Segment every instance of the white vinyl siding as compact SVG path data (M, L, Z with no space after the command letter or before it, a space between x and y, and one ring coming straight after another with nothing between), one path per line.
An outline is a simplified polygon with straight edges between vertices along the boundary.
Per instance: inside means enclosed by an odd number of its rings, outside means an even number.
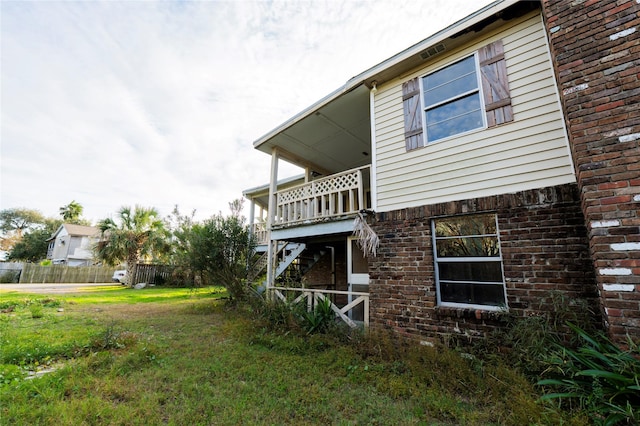
M383 211L478 197L488 196L575 182L574 175L542 22L539 14L532 13L478 39L474 44L443 54L426 66L379 87L375 97L377 196L377 211ZM432 143L410 151L405 149L402 93L402 83L416 77L420 77L470 55L482 47L497 40L503 41L514 121L486 129L480 129Z

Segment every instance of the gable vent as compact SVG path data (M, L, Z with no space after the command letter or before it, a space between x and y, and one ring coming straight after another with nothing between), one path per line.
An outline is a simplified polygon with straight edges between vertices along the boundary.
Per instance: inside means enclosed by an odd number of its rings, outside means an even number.
M433 46L428 49L420 54L420 55L422 59L426 59L436 55L444 51L446 49L445 48L444 44L440 44Z

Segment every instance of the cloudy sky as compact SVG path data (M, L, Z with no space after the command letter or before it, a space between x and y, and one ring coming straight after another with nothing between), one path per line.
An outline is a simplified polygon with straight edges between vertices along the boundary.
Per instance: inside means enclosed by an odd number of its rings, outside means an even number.
M74 200L84 206L84 217L94 221L113 215L122 205L154 206L165 216L177 204L182 212L196 211L200 219L219 212L228 213L228 202L241 197L242 190L268 183L270 157L253 149L253 141L311 104L344 84L347 80L487 4L489 0L244 1L0 1L0 6L1 133L0 138L0 209L19 207L37 209L48 216L58 216L59 208ZM280 177L299 172L285 167Z

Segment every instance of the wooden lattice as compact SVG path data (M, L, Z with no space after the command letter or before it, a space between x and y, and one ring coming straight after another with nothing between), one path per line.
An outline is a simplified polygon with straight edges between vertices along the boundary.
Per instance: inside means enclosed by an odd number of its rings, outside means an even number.
M293 223L313 219L321 219L333 216L356 213L362 208L363 193L363 170L367 168L351 170L278 192L277 199L276 223Z

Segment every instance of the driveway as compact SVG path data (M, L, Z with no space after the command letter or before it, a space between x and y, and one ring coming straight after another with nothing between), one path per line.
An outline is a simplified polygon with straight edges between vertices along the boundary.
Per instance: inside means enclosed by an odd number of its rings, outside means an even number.
M83 289L98 287L122 287L122 285L117 283L40 283L36 284L0 284L0 292L5 291L14 291L44 294L54 294L75 293L83 291Z

